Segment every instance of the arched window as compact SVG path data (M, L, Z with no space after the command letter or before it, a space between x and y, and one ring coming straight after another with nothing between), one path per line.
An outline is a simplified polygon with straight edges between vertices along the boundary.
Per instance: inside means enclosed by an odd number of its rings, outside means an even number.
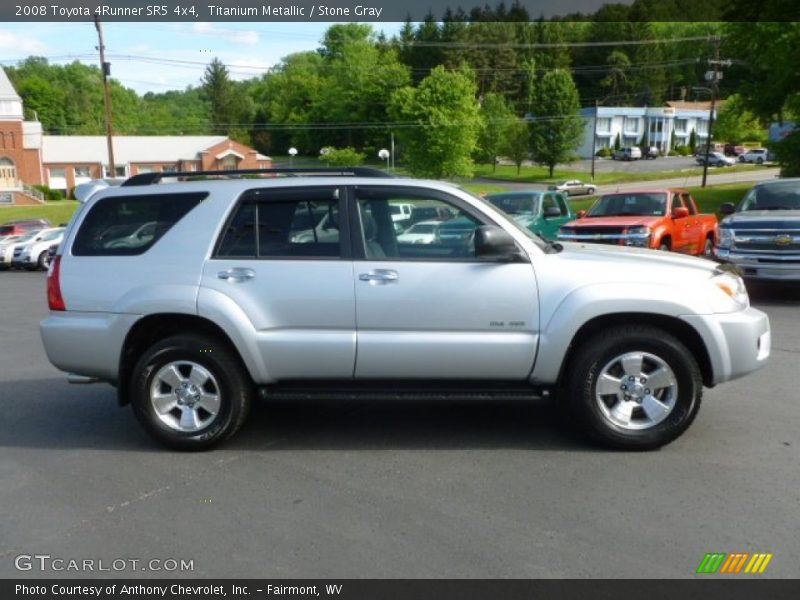
M7 157L0 157L0 188L13 188L18 186L16 169L14 161Z

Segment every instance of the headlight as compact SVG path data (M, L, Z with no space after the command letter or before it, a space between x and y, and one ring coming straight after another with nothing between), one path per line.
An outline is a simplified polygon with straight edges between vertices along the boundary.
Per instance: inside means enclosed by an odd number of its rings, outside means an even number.
M735 233L732 229L724 228L719 228L719 236L718 247L723 248L728 248L732 247Z
M650 244L651 231L649 227L643 226L639 226L637 227L632 227L627 230L626 237L627 235L626 244L627 246L648 247Z
M749 297L743 279L736 274L717 270L710 280L714 285L740 308L745 308L749 306Z

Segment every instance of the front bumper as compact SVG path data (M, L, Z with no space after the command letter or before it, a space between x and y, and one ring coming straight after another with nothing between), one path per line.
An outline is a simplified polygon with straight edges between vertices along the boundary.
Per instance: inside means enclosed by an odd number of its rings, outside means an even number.
M778 254L762 255L747 254L720 248L714 248L714 255L718 261L736 265L741 271L742 277L755 280L788 281L800 281L800 255L794 253L783 255Z
M557 237L559 241L606 244L649 248L651 244L652 233L588 233L559 233Z
M692 326L701 334L708 352L713 372L712 381L715 384L736 379L763 367L769 358L771 347L771 334L768 316L760 310L750 307L744 310L732 313L705 315L685 315L680 317Z

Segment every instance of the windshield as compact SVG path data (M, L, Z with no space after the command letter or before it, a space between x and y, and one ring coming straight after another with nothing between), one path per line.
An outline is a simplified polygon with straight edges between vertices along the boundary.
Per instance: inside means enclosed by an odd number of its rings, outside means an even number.
M797 181L789 182L788 181L761 186L755 186L750 190L742 201L740 211L766 210L800 210L800 185Z
M389 206L390 210L391 215L398 215L402 213L400 206L395 205L391 205Z
M35 231L24 235L18 236L15 241L21 243L23 243L33 239L37 234L38 232Z
M523 226L512 218L510 218L506 221L517 230L523 233L527 237L535 242L538 247L543 248L547 247L550 243L542 237ZM485 198L480 197L460 186L456 186L458 189L476 199L480 202L487 204L493 208L498 209L494 205Z
M646 194L638 193L622 194L603 195L589 211L587 217L622 216L664 216L666 208L666 195L661 193Z
M41 241L50 241L56 239L62 235L63 231L64 230L56 230L48 233L44 235Z
M513 194L498 194L486 196L485 199L509 215L533 214L537 211L538 201L538 196Z

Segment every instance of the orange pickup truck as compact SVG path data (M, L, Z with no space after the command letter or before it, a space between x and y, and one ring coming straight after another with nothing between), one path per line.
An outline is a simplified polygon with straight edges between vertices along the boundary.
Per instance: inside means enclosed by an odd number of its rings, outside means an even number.
M695 201L688 191L681 189L657 189L606 194L600 197L588 211L578 211L578 219L562 225L558 240L618 245L666 250L695 255L711 256L718 237L718 221L714 214L700 214Z

